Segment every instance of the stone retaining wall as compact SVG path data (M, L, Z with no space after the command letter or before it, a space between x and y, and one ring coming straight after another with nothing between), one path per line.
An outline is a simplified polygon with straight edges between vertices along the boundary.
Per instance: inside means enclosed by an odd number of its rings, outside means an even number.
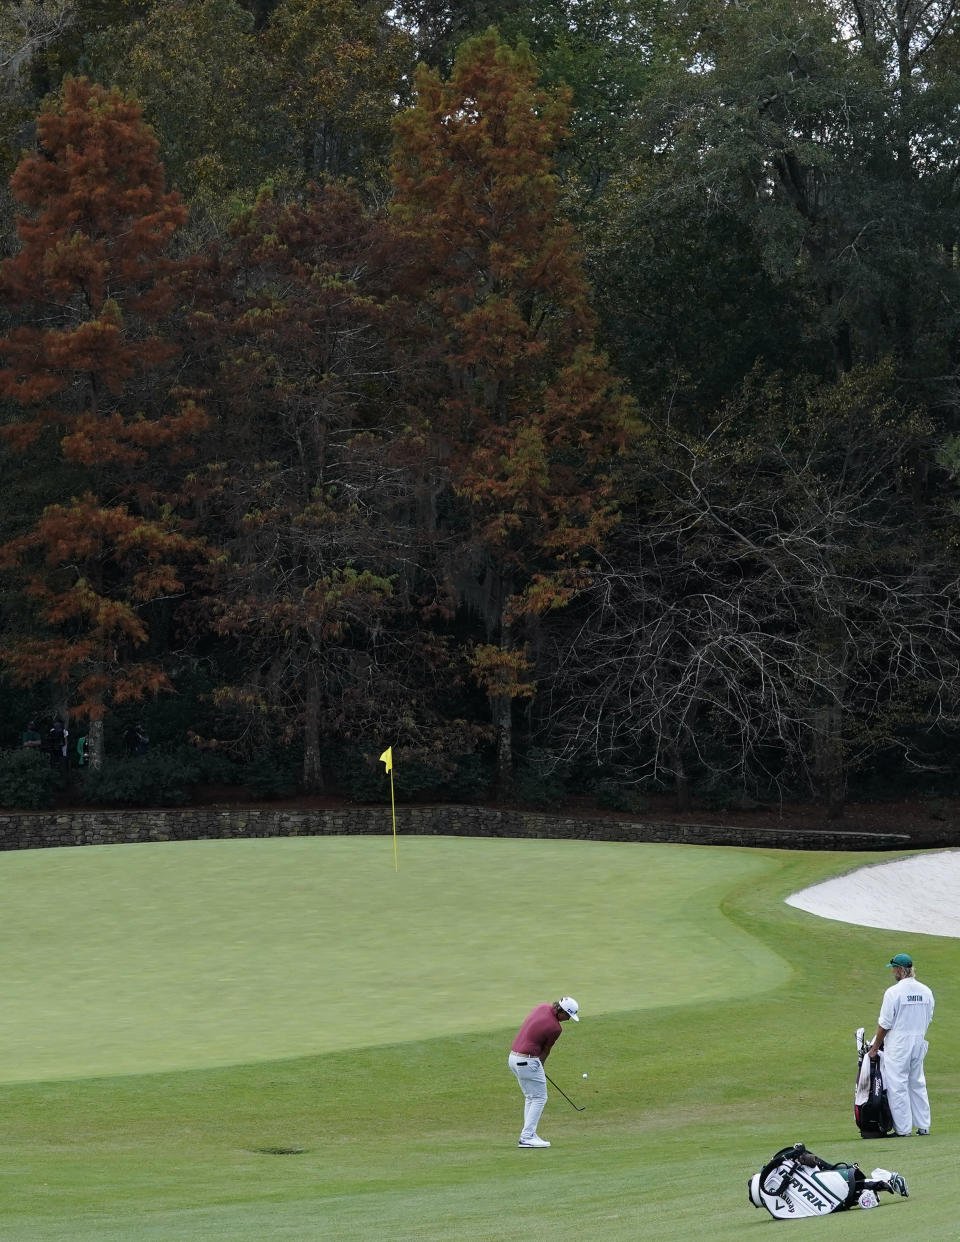
M332 809L202 808L107 811L95 810L0 814L0 850L185 840L320 835L383 835L392 833L389 809L381 807L348 807ZM400 834L482 837L505 837L657 842L839 851L910 849L910 835L836 830L800 830L727 825L679 824L653 821L595 818L582 819L545 813L447 805L436 807L401 807L397 815Z

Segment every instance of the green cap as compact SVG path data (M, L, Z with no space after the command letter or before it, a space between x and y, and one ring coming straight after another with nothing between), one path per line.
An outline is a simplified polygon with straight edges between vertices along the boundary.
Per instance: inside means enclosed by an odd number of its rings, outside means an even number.
M913 966L911 957L902 953L898 953L889 961L888 966L896 966L904 968L909 968Z

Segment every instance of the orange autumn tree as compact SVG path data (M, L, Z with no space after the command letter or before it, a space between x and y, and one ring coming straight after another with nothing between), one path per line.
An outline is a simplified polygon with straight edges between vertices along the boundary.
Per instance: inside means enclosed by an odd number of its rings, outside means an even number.
M428 416L439 452L447 463L458 523L464 531L464 560L457 583L460 600L482 616L484 633L473 645L473 672L489 698L497 739L497 767L501 787L510 780L513 745L513 704L535 692L529 637L536 617L567 601L580 580L583 556L602 541L617 516L607 469L629 433L632 409L595 344L595 321L573 229L561 217L552 159L569 113L565 99L538 88L536 69L527 51L510 49L493 30L463 45L448 82L424 68L417 78L417 104L398 120L394 161L395 213L432 259L425 304L432 317L438 362Z
M20 250L0 265L0 298L13 325L0 342L0 392L7 420L0 430L12 450L48 459L53 452L80 482L75 497L53 497L33 527L12 540L0 555L0 565L18 572L36 612L36 633L14 643L2 654L16 680L28 684L51 680L90 725L92 763L102 758L102 719L110 704L134 700L168 687L159 664L140 655L147 642L149 605L182 591L180 566L198 553L198 545L180 529L175 517L177 462L205 418L192 395L172 386L177 349L165 333L165 322L175 306L177 265L166 254L170 240L187 216L177 194L166 191L154 139L133 100L82 80L67 80L60 103L51 103L38 118L38 149L22 159L11 180L11 190L24 211L17 221Z

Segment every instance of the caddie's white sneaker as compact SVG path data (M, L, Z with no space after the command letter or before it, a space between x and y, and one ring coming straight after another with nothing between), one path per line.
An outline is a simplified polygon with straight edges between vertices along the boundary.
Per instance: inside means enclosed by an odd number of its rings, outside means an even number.
M929 1134L929 1130L927 1129L917 1127L916 1134L919 1136L925 1136Z
M520 1140L517 1147L524 1148L548 1148L552 1145L547 1141L535 1135L534 1137L528 1140Z

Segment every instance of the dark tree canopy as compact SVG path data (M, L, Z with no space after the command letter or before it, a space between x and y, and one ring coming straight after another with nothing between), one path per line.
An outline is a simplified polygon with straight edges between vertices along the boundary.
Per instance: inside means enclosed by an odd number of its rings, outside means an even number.
M675 790L681 800L806 796L839 810L850 793L954 788L958 776L956 632L960 376L957 153L960 88L957 3L880 0L596 0L383 6L370 0L0 0L0 470L2 694L34 715L66 713L87 724L108 771L124 728L145 712L156 750L179 768L257 787L383 795L376 757L392 743L410 793L557 799L566 792Z

